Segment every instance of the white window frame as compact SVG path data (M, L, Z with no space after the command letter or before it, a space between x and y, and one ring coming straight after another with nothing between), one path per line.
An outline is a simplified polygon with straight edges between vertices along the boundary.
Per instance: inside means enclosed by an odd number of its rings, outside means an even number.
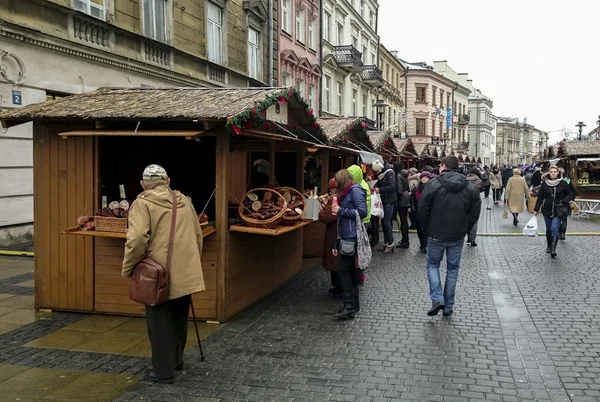
M358 90L357 88L353 88L352 91L352 116L356 118L358 110L357 105Z
M249 27L248 30L248 76L256 80L260 80L261 69L260 68L261 61L260 42L260 32L257 30ZM254 34L256 41L254 44L251 39L252 35L250 34Z
M207 60L216 64L222 65L223 61L223 18L224 10L220 7L210 2L207 2L207 24L206 22L207 30L207 35L206 39L207 45ZM211 7L219 11L220 21L214 21L209 18ZM211 26L213 26L215 38L211 38ZM212 39L214 39L214 43L210 43ZM211 47L213 50L211 53Z
M281 5L282 3L281 9L282 31L283 31L291 35L292 34L291 21L291 10L292 12L290 5L293 1L294 0L282 0Z
M297 79L295 84L295 88L304 98L306 83L305 85L305 81L301 79Z
M367 110L368 96L365 94L363 94L362 97L362 108L363 114L362 112L363 117L367 117Z
M141 16L144 36L162 43L169 43L170 39L170 33L168 28L172 20L170 11L171 9L171 0L141 0L142 10ZM156 18L156 5L159 1L164 3L164 14L163 16L164 20L162 25ZM151 14L151 21L146 21L146 10L147 4L147 3L152 5L150 12ZM157 35L158 29L162 29L164 37L163 39L159 39Z
M330 42L330 31L331 27L330 22L331 24L332 15L327 11L325 11L323 15L323 40Z
M291 75L284 72L281 77L281 82L280 86L283 87L289 87L288 79L292 78L291 77Z
M316 92L316 86L314 85L310 85L309 88L309 98L308 96L309 104L310 108L314 110L316 105L315 106Z
M327 76L324 76L323 85L323 90L324 94L323 99L324 103L323 108L324 111L330 112L331 106L331 77Z
M99 20L106 21L106 16L107 4L109 0L104 0L102 5L97 4L91 0L72 0L72 7L76 10L84 13L94 18L101 19ZM100 16L96 16L92 14L92 9L96 9L100 12Z
M304 10L298 7L297 6L295 15L296 17L296 29L295 36L296 40L303 44L307 43L306 42L305 18L306 14Z
M344 26L343 22L338 20L337 23L336 35L337 45L339 46L343 45L344 37Z
M308 29L308 45L309 49L316 50L315 29L315 22L314 18L309 20Z
M342 116L343 108L343 97L344 85L345 84L340 81L337 81L336 84L337 107L338 115Z

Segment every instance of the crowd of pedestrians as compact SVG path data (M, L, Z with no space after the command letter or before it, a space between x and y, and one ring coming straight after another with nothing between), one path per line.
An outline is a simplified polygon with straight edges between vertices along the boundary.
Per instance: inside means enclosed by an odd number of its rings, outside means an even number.
M409 229L416 230L420 252L426 255L426 268L432 306L427 314L434 317L441 311L445 317L452 315L454 310L454 298L462 254L463 246L477 247L477 227L484 199L488 210L503 203L505 220L511 215L513 226L519 226L519 217L528 207L536 215L541 211L546 226L547 252L556 259L558 242L565 239L567 217L570 213L576 193L574 185L559 167L552 166L544 172L538 167L489 166L465 168L454 155L442 158L439 168L424 166L419 170L413 167L406 169L402 163L392 164L377 160L370 166L371 177L358 164L340 171L330 182L330 192L322 198L323 208L318 218L327 225L324 249L324 268L331 273L331 294L343 297L342 308L335 314L338 319L354 318L359 309L359 285L364 284L364 274L358 262L360 253L344 251L344 247L358 249L361 243L360 232L371 228L371 198L381 201L383 212L382 221L383 241L377 250L384 254L392 254L397 249L410 248ZM440 266L445 254L447 262L446 277L442 287ZM394 243L393 222L398 222L400 236L398 242Z

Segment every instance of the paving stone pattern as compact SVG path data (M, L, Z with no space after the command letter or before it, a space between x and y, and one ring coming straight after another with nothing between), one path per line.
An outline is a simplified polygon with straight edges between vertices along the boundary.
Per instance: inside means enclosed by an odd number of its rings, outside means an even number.
M0 293L8 294L21 295L34 295L34 288L25 286L19 286L18 284L25 282L30 281L34 279L33 273L28 273L19 275L0 280Z

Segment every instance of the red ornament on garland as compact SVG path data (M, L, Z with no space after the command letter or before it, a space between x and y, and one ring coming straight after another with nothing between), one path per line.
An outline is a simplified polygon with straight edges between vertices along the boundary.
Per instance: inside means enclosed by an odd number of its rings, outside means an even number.
M269 126L269 122L265 121L263 124L263 127L266 129L268 129L270 125Z
M251 129L252 127L252 121L249 120L245 122L244 127L246 129Z
M287 103L286 99L282 96L284 95L280 95L279 97L279 101L283 103Z
M314 124L314 129L317 130L320 128L319 124L317 123Z
M366 123L362 122L361 123L361 127L366 128Z
M251 114L253 114L253 115L257 113L255 109L251 109Z
M309 114L307 115L312 117L313 115L313 110L311 109L309 109L308 113Z
M241 132L240 128L236 127L238 126L232 125L232 129L235 134L238 135L241 133Z

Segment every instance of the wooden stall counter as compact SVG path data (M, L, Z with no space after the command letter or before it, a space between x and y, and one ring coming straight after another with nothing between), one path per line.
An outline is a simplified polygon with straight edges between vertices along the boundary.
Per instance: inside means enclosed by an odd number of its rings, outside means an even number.
M253 234L273 236L277 236L285 234L296 230L308 225L314 221L311 220L296 221L293 225L279 225L271 229L267 228L263 228L251 227L244 224L239 224L231 225L229 230L232 232L237 232Z

